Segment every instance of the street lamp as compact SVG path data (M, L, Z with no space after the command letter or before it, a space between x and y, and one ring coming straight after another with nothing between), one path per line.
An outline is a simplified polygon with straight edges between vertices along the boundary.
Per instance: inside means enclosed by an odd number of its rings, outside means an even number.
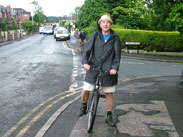
M21 21L19 21L19 25L20 33L20 39L22 36L22 32L21 25Z

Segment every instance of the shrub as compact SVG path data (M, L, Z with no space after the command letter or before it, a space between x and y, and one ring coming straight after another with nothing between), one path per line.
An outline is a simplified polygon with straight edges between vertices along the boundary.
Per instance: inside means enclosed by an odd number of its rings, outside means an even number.
M183 35L179 35L181 34L178 32L170 32L158 31L154 31L140 30L126 29L118 28L114 26L112 29L118 34L123 45L122 49L127 47L124 43L127 42L140 42L140 48L145 50L148 51L163 51L178 52L183 51ZM96 30L93 26L91 27L86 28L86 31L89 37L94 30ZM136 48L136 46L130 46L128 45L128 48Z
M27 31L28 31L28 35L29 34L32 32L36 32L38 30L38 26L36 22L35 23L34 21L32 26L32 21L26 21L22 23L22 28Z
M0 24L0 29L1 27L2 31L7 31L7 27L5 23L1 23L3 24Z
M120 40L123 42L130 41L136 42L140 42L141 44L141 48L148 51L183 51L183 46L182 44L183 40L183 36L181 36L179 32L172 32L154 31L138 30L120 29L114 29L116 33L120 36Z

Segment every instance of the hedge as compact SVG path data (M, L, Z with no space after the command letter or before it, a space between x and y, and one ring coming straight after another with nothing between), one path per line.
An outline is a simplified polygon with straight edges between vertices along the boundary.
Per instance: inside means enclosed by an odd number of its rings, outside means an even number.
M178 32L172 32L158 31L154 31L140 30L126 29L114 28L113 30L118 34L122 43L122 48L126 48L125 42L139 42L141 43L140 48L145 50L148 51L161 51L178 52L183 51L183 35L179 35L181 34ZM87 33L88 37L89 37L94 30L93 27L91 28L87 28L85 29ZM136 46L131 46L127 48L136 48Z

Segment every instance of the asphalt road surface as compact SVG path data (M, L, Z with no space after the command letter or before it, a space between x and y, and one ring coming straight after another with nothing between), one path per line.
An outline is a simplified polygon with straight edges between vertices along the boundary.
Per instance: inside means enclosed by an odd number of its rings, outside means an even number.
M7 137L30 137L35 136L50 117L62 106L80 94L82 83L86 71L82 70L80 51L71 49L67 47L67 43L64 41L60 41L56 42L52 35L44 35L36 34L21 41L14 42L0 48L0 110L0 136ZM131 78L139 76L179 76L182 69L182 65L177 63L157 62L122 58L119 74L119 78ZM58 129L54 136L59 136L61 133L64 137L68 136L79 118L74 115L78 109L79 101L78 101L70 106L64 111L57 124ZM51 136L51 129L46 136ZM70 42L75 40L72 36Z

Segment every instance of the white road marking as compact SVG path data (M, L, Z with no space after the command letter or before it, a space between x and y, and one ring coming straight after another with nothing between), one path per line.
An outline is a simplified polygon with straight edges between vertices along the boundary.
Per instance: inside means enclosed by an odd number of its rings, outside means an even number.
M126 62L122 61L121 63L126 64L134 64L143 65L145 63L137 62Z
M72 49L73 61L73 69L71 77L71 82L70 89L74 89L79 87L80 86L82 85L78 83L80 82L77 78L78 76L84 73L85 70L81 67L81 63L79 57L75 52L77 51L73 50Z

